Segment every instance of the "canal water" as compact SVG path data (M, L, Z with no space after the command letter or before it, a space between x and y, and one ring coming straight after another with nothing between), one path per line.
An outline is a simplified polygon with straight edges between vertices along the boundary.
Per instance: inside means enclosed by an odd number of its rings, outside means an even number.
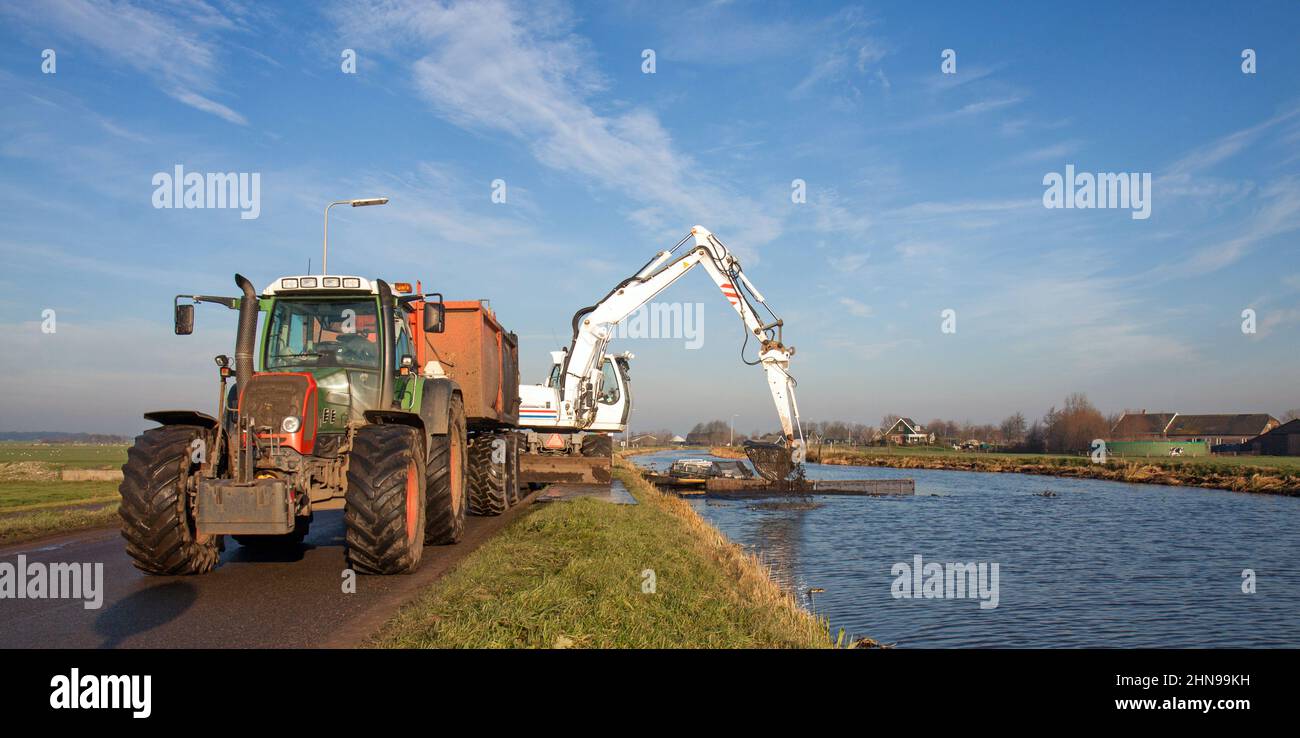
M915 497L814 496L798 501L691 498L694 508L730 539L752 551L771 567L775 578L837 630L907 647L1300 647L1300 499L1215 490L1015 474L811 465L807 476L818 479L914 478ZM925 597L926 592L960 595L955 582L979 579L954 574L952 587L924 569L926 564L985 563L984 590L967 591L966 597ZM695 452L670 451L631 457L638 465L664 470L677 458L715 458ZM1254 594L1242 592L1247 569L1254 571ZM992 564L997 564L996 608L992 604ZM900 566L912 567L922 556L921 579Z

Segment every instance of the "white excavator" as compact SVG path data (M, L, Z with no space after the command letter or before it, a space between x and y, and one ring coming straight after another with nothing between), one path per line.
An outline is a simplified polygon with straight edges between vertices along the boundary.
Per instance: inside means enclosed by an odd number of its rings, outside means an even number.
M761 476L776 482L801 476L805 449L789 363L795 349L782 344L782 323L744 273L739 260L707 229L698 225L670 250L661 251L632 276L620 282L599 302L576 312L572 321L573 338L569 347L551 353L552 367L545 384L521 385L519 421L527 444L527 453L520 456L520 478L532 482L608 482L613 440L609 434L625 431L631 408L629 365L633 355L605 353L617 325L698 265L709 275L744 323L746 346L752 335L760 347L757 361L741 360L763 368L782 430L781 443L745 442L746 453ZM765 323L754 304L760 305L772 319ZM685 252L677 253L687 243L694 242Z

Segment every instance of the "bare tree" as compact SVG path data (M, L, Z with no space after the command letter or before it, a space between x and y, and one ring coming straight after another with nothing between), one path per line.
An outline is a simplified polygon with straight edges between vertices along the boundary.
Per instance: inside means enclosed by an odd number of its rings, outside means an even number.
M1003 441L1008 444L1017 444L1024 440L1027 429L1026 419L1021 412L1018 411L1012 415L1008 417L1001 423L1000 428Z
M1044 419L1046 450L1053 453L1079 453L1087 451L1091 446L1092 440L1105 437L1109 432L1109 426L1104 416L1090 403L1083 393L1075 393L1067 396L1064 408L1059 411L1052 407Z

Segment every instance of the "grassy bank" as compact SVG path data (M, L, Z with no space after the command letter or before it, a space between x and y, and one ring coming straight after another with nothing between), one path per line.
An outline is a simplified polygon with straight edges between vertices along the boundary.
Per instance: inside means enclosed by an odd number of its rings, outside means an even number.
M1092 463L1088 457L1060 455L960 452L946 449L885 447L818 449L814 447L809 454L809 461L834 465L870 466L1016 473L1100 479L1125 482L1228 489L1232 491L1300 496L1300 457L1220 456L1125 459L1113 457L1104 464ZM726 457L744 457L739 448L714 447L711 453Z
M763 566L701 519L685 501L659 493L619 458L614 473L637 499L638 505L616 505L588 498L537 505L440 581L420 599L404 607L377 635L373 644L381 647L700 648L819 648L831 645L826 623L804 610L772 581ZM649 570L653 570L654 593L643 593Z
M0 442L0 543L12 543L53 534L115 524L118 497L116 481L63 481L58 477L63 469L81 469L118 468L126 459L126 446L63 444L32 444Z

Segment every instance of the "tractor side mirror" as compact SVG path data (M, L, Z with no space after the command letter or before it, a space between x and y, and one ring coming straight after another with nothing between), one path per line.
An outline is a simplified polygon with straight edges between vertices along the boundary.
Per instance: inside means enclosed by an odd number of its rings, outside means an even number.
M175 335L189 335L193 333L194 323L194 304L178 304L175 306L174 327Z
M423 331L427 333L443 333L445 326L445 305L441 302L425 302L423 312Z

